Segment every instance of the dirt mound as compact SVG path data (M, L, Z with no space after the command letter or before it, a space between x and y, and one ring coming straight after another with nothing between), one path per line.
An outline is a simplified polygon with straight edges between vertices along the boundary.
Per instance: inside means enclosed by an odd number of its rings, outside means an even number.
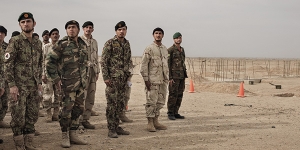
M239 84L235 83L231 83L217 82L218 83L214 82L210 82L212 83L201 83L197 86L197 90L199 90L199 92L209 92L220 93L237 94L239 90ZM246 93L246 90L245 91Z

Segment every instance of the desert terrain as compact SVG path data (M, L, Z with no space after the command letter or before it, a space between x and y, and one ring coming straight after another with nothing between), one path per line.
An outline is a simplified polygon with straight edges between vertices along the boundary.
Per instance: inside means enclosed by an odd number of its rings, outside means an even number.
M144 107L145 101L144 84L139 72L140 57L134 57L133 61L136 66L134 70L133 82L131 96L128 107L127 116L135 121L132 123L122 123L120 126L132 133L127 136L122 135L115 139L106 137L108 132L105 114L106 102L104 91L105 85L100 77L97 83L96 101L93 109L101 114L90 118L90 122L96 125L96 130L86 130L78 135L86 140L90 143L87 145L72 145L70 149L75 150L87 149L92 150L272 150L276 149L281 150L297 150L300 146L299 140L300 134L300 120L299 116L300 112L300 81L299 77L300 71L300 60L292 59L262 59L240 58L187 58L186 62L189 78L186 79L186 88L181 108L179 113L187 118L185 119L169 120L167 117L167 110L166 105L161 111L160 122L169 128L163 131L151 132L146 131L147 120ZM60 145L61 134L59 122L45 123L45 117L40 117L36 125L36 129L41 132L41 135L34 137L34 143L40 148L46 150L56 150L63 149ZM11 129L6 129L0 128L0 137L5 141L0 146L0 150L10 150L14 149ZM241 87L241 82L243 82L245 98L237 97ZM194 93L189 93L191 88L190 83L192 80L194 87ZM10 113L6 114L5 121L9 122L11 118ZM282 89L276 89L276 85L280 85ZM249 81L253 81L252 85Z

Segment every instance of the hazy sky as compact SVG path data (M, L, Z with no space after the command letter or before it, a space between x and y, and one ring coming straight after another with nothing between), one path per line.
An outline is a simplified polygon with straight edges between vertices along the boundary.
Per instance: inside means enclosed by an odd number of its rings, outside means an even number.
M55 27L60 30L61 38L66 35L64 27L66 22L73 19L78 21L81 26L84 22L89 20L93 22L95 26L95 30L93 34L94 38L98 41L100 54L101 53L104 43L115 35L114 27L117 22L124 20L128 27L127 38L130 42L133 54L133 56L141 56L146 46L153 42L152 32L154 28L160 27L166 32L162 42L166 47L170 47L173 43L172 35L178 31L182 33L183 37L183 41L182 45L185 49L187 56L200 57L244 57L289 58L298 58L300 55L300 0L25 0L1 0L0 24L4 26L8 29L8 35L4 41L8 41L13 31L20 30L17 19L22 12L27 11L32 12L37 23L35 30L40 36L45 29L50 30Z

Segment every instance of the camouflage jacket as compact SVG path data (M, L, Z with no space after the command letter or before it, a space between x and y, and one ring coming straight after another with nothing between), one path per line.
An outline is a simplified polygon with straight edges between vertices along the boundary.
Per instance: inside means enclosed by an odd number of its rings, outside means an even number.
M37 86L37 85L42 83L41 79L42 73L42 60L43 54L42 47L42 43L39 39L32 38L32 42L30 42L23 32L20 35L12 37L9 42L8 46L5 52L5 67L6 79L8 83L8 86L11 87L16 86L20 88L25 87L32 87Z
M47 61L46 63L46 58L50 51L52 51L53 45L52 43L48 43L48 44L43 45L43 66L42 64L43 71L42 75L46 75L46 66L45 68Z
M168 62L167 64L168 53L167 49L164 45L158 46L157 44L153 43L147 47L146 48L142 57L141 65L141 69L140 72L144 80L145 81L149 81L153 84L160 84L167 83L169 79L168 74L169 76Z
M172 45L168 50L169 57L168 57L169 75L169 79L182 79L187 78L187 75L185 63L185 52L183 47L180 47L182 51L181 50L181 53L175 45Z
M0 88L4 88L5 86L5 78L4 74L5 76L4 69L4 59L5 51L8 45L7 43L3 41L3 42L0 46Z
M131 50L130 45L128 40L124 39L124 43L123 44L119 42L116 36L115 37L107 41L104 46L102 53L101 61L102 75L104 80L110 79L114 77L121 77L128 78L130 75L130 70L133 66L131 56Z
M67 36L57 42L53 47L52 51L49 52L46 59L46 72L48 77L55 83L61 80L62 82L62 88L65 92L69 91L77 91L81 87L85 88L87 80L87 62L88 58L87 51L87 47L84 41L79 37L77 42Z
M91 39L87 39L84 35L80 37L82 38L81 39L86 43L88 52L88 61L89 61L88 63L89 69L95 70L93 71L97 74L101 73L100 72L100 70L98 60L98 44L96 40L92 38Z

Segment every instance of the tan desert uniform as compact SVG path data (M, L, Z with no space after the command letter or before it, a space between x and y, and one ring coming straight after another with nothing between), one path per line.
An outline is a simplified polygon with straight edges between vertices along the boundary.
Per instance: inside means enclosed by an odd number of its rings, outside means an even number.
M98 60L98 45L96 40L92 38L91 39L87 39L85 36L81 36L82 40L86 43L88 52L88 61L89 59L88 66L88 71L87 76L88 74L87 90L85 104L85 110L83 114L83 121L85 121L89 120L93 106L95 101L96 83L96 74L97 76L100 72L100 70Z
M150 81L151 85L151 89L149 92L146 87L145 89L147 102L145 107L146 111L146 116L149 117L155 117L160 115L160 109L165 105L167 89L167 85L169 81L169 76L168 78L169 73L168 64L168 53L167 49L164 45L158 46L157 44L153 43L145 49L142 59L140 72L143 77L144 81Z

